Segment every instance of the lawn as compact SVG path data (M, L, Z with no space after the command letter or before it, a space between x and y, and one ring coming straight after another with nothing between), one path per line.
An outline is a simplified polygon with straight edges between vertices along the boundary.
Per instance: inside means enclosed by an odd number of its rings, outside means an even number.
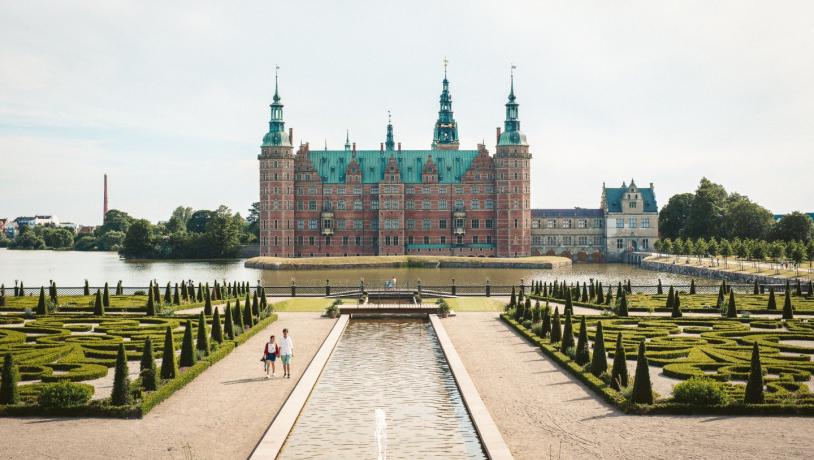
M325 298L303 297L298 297L276 302L274 302L272 297L271 303L273 310L277 312L322 312L333 303L334 299Z
M505 302L488 297L459 297L447 299L447 302L454 312L500 312L504 310Z

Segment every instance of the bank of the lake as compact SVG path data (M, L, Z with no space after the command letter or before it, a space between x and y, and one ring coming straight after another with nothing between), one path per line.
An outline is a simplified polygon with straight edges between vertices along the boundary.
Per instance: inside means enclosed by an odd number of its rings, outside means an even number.
M370 256L285 258L277 257L256 257L248 259L245 263L245 267L269 270L337 269L380 268L401 268L405 267L422 268L500 268L523 269L550 269L571 267L572 262L569 258L554 256L541 256L517 258L486 258L455 256L425 256L401 255L399 256Z
M661 257L653 255L642 260L640 267L643 269L666 273L683 275L697 278L722 279L737 283L752 283L756 281L762 284L780 284L790 280L800 279L806 281L813 278L809 270L802 269L797 272L788 269L780 270L775 270L763 263L755 264L751 261L742 262L735 260L725 263L713 264L711 259L698 260L693 256L687 256L675 257L671 256Z

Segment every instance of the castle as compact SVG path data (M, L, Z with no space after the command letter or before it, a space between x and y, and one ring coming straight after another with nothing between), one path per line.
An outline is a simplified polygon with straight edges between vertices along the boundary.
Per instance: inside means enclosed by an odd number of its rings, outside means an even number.
M495 154L491 156L484 145L478 145L476 150L459 150L458 125L453 116L451 95L445 69L438 115L430 150L404 150L394 140L392 123L388 121L385 140L378 150L359 150L347 140L343 150L312 150L307 142L294 152L292 130L285 130L282 105L276 79L268 133L264 136L260 156L260 256L288 257L379 255L442 255L518 257L531 255L530 155L526 136L521 132L512 74L503 130L498 127Z
M385 140L377 150L358 150L347 136L343 150L314 149L307 142L294 151L292 129L286 130L276 76L268 133L264 136L260 156L260 256L290 257L385 255L448 255L490 257L520 257L532 255L560 255L583 261L618 261L628 252L649 249L658 237L658 215L653 186L639 189L633 181L617 189L603 186L600 209L530 209L530 153L526 137L521 131L512 73L503 129L497 128L494 156L481 143L476 150L461 150L448 81L445 69L432 143L428 150L403 150L394 140L392 121L388 120Z

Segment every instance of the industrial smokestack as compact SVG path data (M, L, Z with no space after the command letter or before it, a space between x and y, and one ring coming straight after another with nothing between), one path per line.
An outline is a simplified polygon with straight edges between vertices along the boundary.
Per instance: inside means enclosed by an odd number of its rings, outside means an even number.
M103 224L107 213L108 213L108 181L107 174L104 174L104 188L103 209Z

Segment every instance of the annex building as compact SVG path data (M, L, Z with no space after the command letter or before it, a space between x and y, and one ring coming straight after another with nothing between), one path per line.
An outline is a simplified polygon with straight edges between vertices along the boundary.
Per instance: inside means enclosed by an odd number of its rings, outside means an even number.
M285 130L282 105L276 81L268 132L264 137L259 157L260 169L260 255L286 257L378 255L399 255L404 254L518 257L531 255L530 162L529 146L521 130L512 75L503 129L498 128L494 155L483 144L472 150L460 150L458 127L453 115L451 94L445 71L439 103L440 107L429 150L404 150L394 141L393 124L388 120L385 139L376 150L361 150L347 139L343 150L312 149L307 142L294 151L292 129Z

